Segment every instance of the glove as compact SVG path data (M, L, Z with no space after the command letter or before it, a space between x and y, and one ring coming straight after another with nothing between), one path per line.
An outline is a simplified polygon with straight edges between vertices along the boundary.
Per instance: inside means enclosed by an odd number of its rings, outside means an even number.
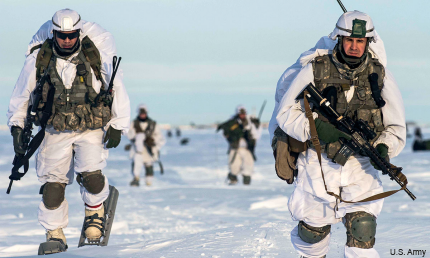
M106 133L105 137L104 138L104 143L106 143L107 141L106 148L116 148L119 144L121 140L121 130L117 130L110 126Z
M261 122L260 121L258 118L251 118L251 122L253 122L257 129L258 128L259 128Z
M131 144L127 144L124 148L125 151L130 151L132 146Z
M335 126L327 122L325 122L317 118L316 120L315 118L315 123L318 136L318 138L325 142L326 143L332 143L338 141L341 137L346 139L349 140L351 139L351 136L335 128Z
M13 139L14 151L16 155L21 155L25 154L26 150L23 147L23 138L22 140L23 131L20 127L14 126L13 126L11 130L11 134L13 137Z
M381 157L386 159L387 161L389 160L388 153L388 146L384 144L381 143L377 145L375 149L379 153ZM373 167L377 170L381 170L382 169L378 166L371 160L371 163Z

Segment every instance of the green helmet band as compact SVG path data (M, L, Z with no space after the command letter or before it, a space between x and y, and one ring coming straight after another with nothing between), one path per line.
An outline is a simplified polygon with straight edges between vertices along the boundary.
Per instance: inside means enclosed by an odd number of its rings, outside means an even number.
M362 38L366 37L366 33L367 33L366 29L366 25L367 21L364 20L354 19L353 22L352 32L350 36L350 37L357 38Z

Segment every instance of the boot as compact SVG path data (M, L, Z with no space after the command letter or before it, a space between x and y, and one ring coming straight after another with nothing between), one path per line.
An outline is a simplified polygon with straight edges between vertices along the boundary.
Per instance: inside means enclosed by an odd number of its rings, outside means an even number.
M85 234L86 238L90 240L98 240L102 236L102 232L104 231L105 218L104 217L104 208L103 203L100 208L101 209L95 210L91 210L85 209L85 221L87 225L86 224Z
M62 228L57 228L57 229L50 231L48 230L46 234L46 240L47 242L52 241L59 241L63 243L66 247L67 249L67 244L65 236L62 230Z
M146 176L145 178L146 184L147 186L151 186L152 184L153 176Z
M233 185L237 184L238 178L237 180L237 176L232 174L233 173L229 173L228 175L229 185Z
M130 186L139 186L139 177L134 177L134 179L130 182Z
M243 176L243 184L246 185L250 185L251 181L251 176Z
M38 251L38 255L45 255L58 253L63 252L65 252L68 248L67 244L66 239L62 230L62 228L58 228L54 230L48 230L46 234L46 242L40 244L39 247Z

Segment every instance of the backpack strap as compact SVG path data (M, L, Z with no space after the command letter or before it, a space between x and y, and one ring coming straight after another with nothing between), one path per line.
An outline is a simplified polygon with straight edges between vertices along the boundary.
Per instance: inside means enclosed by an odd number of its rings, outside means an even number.
M45 69L47 69L53 53L52 47L53 43L52 39L46 39L44 43L41 45L40 50L36 58L36 79L39 80L42 75L43 74ZM33 46L32 51L36 50L34 48Z
M134 128L136 132L136 133L140 133L144 132L140 126L140 123L138 119L135 119L133 123Z
M94 72L95 76L96 76L97 80L101 81L101 56L99 51L91 39L87 36L85 36L81 42L82 49L81 47L81 49Z
M42 47L42 44L37 44L39 45L33 46L30 50L30 55L36 50Z

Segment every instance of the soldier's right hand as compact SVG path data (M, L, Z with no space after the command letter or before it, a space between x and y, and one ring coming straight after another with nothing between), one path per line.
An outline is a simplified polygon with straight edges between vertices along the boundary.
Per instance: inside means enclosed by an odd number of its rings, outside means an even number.
M339 130L333 125L327 122L325 122L317 118L316 120L315 118L315 123L318 136L318 138L325 142L326 143L332 143L338 141L341 137L346 139L349 140L351 139L351 136Z
M14 125L11 129L11 134L13 137L13 139L14 151L16 155L25 154L26 150L23 147L23 132L22 128L15 126Z

